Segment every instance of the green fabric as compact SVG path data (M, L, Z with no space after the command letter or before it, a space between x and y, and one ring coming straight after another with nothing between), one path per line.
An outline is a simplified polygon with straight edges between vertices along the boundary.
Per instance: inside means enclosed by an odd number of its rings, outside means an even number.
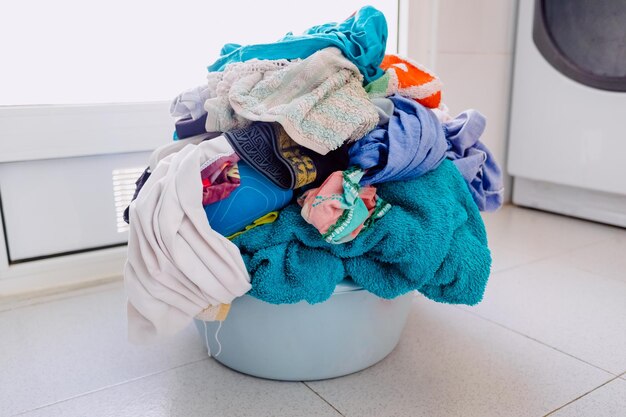
M452 162L446 160L436 169L414 180L384 183L377 187L378 195L393 207L371 227L362 231L353 241L339 245L330 244L320 239L318 231L302 218L298 204L291 204L282 210L277 222L252 229L232 241L239 247L251 278L252 296L274 304L293 303L305 300L310 303L322 302L330 297L337 283L348 277L369 291L383 298L392 298L416 289L434 301L472 305L478 303L482 298L490 271L491 259L483 222L463 178Z
M388 72L385 72L381 77L367 84L364 88L370 98L375 98L386 97L391 94L388 91L390 79L390 76Z
M376 202L376 208L372 216L369 216L369 211L359 194L360 188L359 182L364 173L362 169L354 168L347 170L342 173L343 179L343 195L334 195L334 198L339 200L342 207L346 209L334 225L329 228L321 237L329 243L341 244L352 239L347 239L360 225L365 223L364 228L370 227L373 222L383 216L391 206L379 197Z

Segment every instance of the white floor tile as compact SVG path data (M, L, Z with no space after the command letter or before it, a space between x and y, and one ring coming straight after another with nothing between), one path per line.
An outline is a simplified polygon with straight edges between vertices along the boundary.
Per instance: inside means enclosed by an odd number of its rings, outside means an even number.
M605 241L572 251L562 256L559 260L585 271L591 272L605 277L618 279L626 283L626 229L622 229L615 237Z
M7 311L0 313L0 416L10 415L108 386L198 360L207 356L196 332L191 327L175 340L161 345L133 346L127 342L125 299L122 286L118 284L112 288Z
M617 375L626 370L626 282L605 278L586 272L554 259L550 259L496 273L490 280L483 302L475 307L464 307L468 310L549 345Z
M618 228L549 213L512 206L506 206L494 213L483 213L483 219L485 223L490 247L492 251L494 261L492 271L495 272L564 253L571 250L613 238L619 235L624 230Z
M338 379L307 383L316 391L346 416L447 416L509 416L541 416L610 379L612 375L452 306L439 304L421 298L417 300L398 348L384 361L362 372Z
M340 416L336 411L303 384L298 382L278 382L249 377L230 370L209 359L97 392L27 413L23 417L80 417L87 416L146 417L161 416L165 417L246 416Z
M579 399L550 415L550 417L582 417L586 416L595 417L619 417L626 416L626 381L620 379L616 379Z
M484 302L479 307L461 309L418 298L399 348L382 363L360 373L334 380L309 383L312 388L347 416L543 416L626 371L626 276L626 232L622 229L516 207L506 207L499 212L484 215L497 273L493 274ZM235 373L208 359L198 336L192 327L167 344L137 347L126 342L125 296L120 283L109 286L39 299L32 305L25 301L0 305L0 416L10 416L25 411L27 416L99 416L312 415L337 415L336 411L303 384L265 381ZM624 407L626 372L621 377L555 412L554 416L617 416Z

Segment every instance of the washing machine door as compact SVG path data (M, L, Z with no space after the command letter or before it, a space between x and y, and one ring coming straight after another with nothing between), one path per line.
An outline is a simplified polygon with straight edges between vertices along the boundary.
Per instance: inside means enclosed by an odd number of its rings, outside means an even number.
M556 69L567 77L585 85L603 90L625 92L626 88L626 0L535 0L535 6L533 28L533 40L543 57Z

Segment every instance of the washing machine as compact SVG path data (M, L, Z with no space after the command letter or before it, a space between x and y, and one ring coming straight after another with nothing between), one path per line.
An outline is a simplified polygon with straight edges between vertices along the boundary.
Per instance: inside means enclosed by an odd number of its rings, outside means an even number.
M514 177L513 202L517 204L626 227L626 0L520 0L514 65L508 162L508 171Z

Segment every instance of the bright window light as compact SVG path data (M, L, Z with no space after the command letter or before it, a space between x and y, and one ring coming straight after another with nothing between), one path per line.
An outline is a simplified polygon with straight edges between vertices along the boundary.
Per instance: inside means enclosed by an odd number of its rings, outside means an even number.
M3 63L0 81L0 105L73 104L122 103L170 100L181 91L200 84L205 81L206 67L216 59L223 44L231 42L246 44L275 41L289 31L299 33L310 26L331 21L342 21L366 3L386 13L389 29L388 50L395 52L397 44L397 19L398 1L382 0L319 0L307 2L280 0L253 1L159 0L110 0L97 2L77 0L19 0L5 3L2 7L0 30L0 55Z

